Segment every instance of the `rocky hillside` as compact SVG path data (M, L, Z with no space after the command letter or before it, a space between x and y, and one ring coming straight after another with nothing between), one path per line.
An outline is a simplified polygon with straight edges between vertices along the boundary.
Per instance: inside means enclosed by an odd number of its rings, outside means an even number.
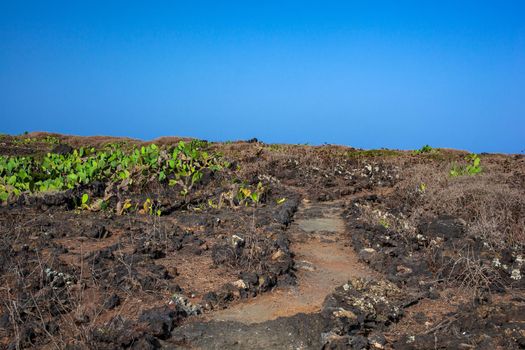
M332 145L316 146L266 144L257 140L218 143L178 138L163 138L148 142L124 138L82 137L34 132L23 136L0 135L0 348L137 349L179 348L252 349L525 349L525 158L521 155L478 154L425 146L416 151L364 150Z

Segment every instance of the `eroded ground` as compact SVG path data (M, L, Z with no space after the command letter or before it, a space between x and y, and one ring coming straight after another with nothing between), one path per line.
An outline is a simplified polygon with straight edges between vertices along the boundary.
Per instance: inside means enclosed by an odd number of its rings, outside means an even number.
M522 156L481 155L482 173L450 177L450 168L466 162L464 152L446 150L418 153L379 150L370 152L335 146L304 146L268 145L255 141L207 145L209 152L221 152L231 166L207 175L187 196L156 180L109 194L110 184L101 181L63 192L23 195L0 206L0 300L0 346L5 348L144 349L169 348L237 349L449 349L519 349L525 347L525 252L524 247L525 187L525 162ZM122 142L141 145L140 141L104 138L83 138L58 135L34 134L23 137L3 136L0 140L0 154L8 156L38 156L50 151L63 152L62 145L103 147L105 143ZM219 200L239 189L239 185L265 188L258 203ZM79 207L78 201L84 192L91 198L112 198L106 210ZM140 210L119 211L119 205L127 200L141 204L150 199L159 215ZM179 140L165 137L154 142L167 150Z

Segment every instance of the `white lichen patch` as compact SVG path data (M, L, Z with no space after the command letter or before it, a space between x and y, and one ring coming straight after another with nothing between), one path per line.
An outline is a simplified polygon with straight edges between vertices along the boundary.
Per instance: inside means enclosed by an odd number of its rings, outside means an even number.
M511 273L511 274L510 278L517 281L520 280L521 280L522 277L519 269L513 269Z

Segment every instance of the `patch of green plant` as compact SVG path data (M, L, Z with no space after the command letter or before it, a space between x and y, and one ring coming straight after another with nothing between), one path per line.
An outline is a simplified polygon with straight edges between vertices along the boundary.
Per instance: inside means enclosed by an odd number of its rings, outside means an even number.
M427 154L434 154L438 152L438 150L434 148L427 144L426 144L419 149L412 152L414 155Z
M142 208L138 211L140 214L144 214L152 216L161 216L161 211L151 198L147 198L142 205Z
M0 201L7 201L8 197L9 197L9 193L7 189L4 185L0 185Z
M59 144L61 140L56 137L47 135L42 141L49 144Z
M282 149L282 145L276 144L271 144L267 146L269 150L274 151L278 151Z
M236 195L236 199L238 200L239 204L243 204L248 205L249 201L256 205L259 203L266 190L260 181L255 188L251 188L248 186L241 185Z
M465 159L467 163L465 164L460 164L454 163L449 173L450 177L455 177L467 175L471 176L478 174L482 172L481 161L480 157L476 154L469 154Z
M385 219L384 218L380 218L379 220L379 224L385 228L388 229L390 226L389 222Z
M133 205L130 199L125 199L123 203L119 202L116 209L118 215L122 215L131 210L133 206ZM135 206L135 210L136 208L138 206Z
M277 200L276 201L277 204L280 205L284 203L287 199L284 197L281 198Z
M43 138L31 137L18 137L13 139L13 143L17 145L21 145L22 144L27 145L37 143L44 143L53 145L61 143L60 142L60 141L57 137L51 136L47 136Z
M43 138L25 138L23 139L26 144L41 142L42 143L52 144L52 145L60 143L60 141L57 137L51 136L47 135L49 136L47 136Z
M173 178L169 179L169 186L181 185L182 189L181 192L184 196L192 189L194 185L202 179L204 169L208 169L212 171L216 171L229 164L218 161L217 155L210 156L206 151L202 150L202 147L208 145L202 141L195 140L190 143L180 141L176 148L173 150L171 159L167 160L167 166L164 166L159 173L159 181L166 179L168 173L173 174Z
M5 201L24 192L32 192L53 191L71 189L80 185L84 185L96 180L109 182L124 187L128 186L134 183L144 183L153 179L171 186L180 186L182 194L186 194L201 180L205 171L217 171L228 165L218 154L210 154L201 148L206 145L201 141L194 141L187 143L181 141L174 149L160 148L154 144L143 146L139 148L135 146L125 150L120 144L109 144L99 151L92 148L80 148L75 150L70 154L63 155L51 153L39 158L28 156L0 156L0 200Z
M260 182L256 186L244 184L235 184L233 189L220 194L217 201L213 198L207 199L207 207L214 209L221 209L226 204L231 207L257 205L264 200L269 188L265 186ZM280 202L283 203L285 199ZM200 209L204 209L205 206Z
M88 194L84 193L81 198L81 207L84 208L88 206L89 196Z
M13 140L13 144L17 145L26 144L30 144L36 142L37 140L33 138L27 137L23 137L25 138L16 138Z

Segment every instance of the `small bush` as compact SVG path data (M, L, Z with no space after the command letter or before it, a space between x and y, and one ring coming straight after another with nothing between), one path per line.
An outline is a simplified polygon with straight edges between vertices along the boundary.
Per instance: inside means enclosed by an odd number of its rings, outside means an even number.
M470 163L461 165L454 164L449 172L450 176L455 177L466 175L474 175L478 174L483 170L480 164L481 160L478 155L474 154L470 154L464 159Z
M414 155L425 154L437 153L437 150L432 147L428 144L423 146L419 149L414 151L413 152Z

